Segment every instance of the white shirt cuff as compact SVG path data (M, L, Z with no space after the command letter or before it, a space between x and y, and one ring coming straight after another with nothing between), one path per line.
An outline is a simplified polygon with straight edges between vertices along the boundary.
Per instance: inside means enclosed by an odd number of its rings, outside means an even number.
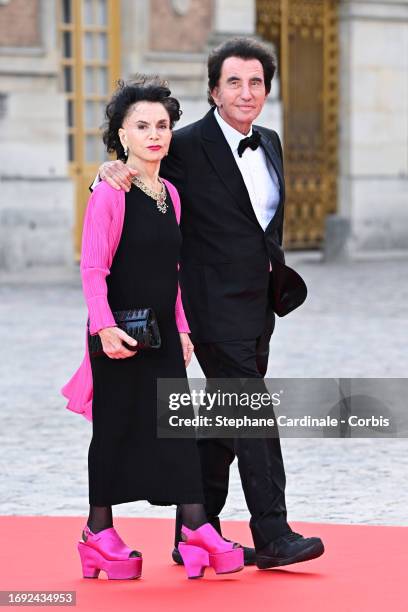
M99 182L101 182L101 177L100 179L99 173L98 173L95 178L91 186L91 190L92 190L96 187Z

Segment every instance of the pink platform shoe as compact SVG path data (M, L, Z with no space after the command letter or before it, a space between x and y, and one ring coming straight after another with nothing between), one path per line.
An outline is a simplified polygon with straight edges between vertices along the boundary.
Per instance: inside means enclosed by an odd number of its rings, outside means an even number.
M81 560L83 573L83 578L98 578L101 569L105 571L109 579L131 579L140 578L142 571L142 555L137 551L132 551L123 541L113 527L105 529L95 534L86 525L83 530L82 535L82 540L78 542L78 549ZM137 552L137 556L130 557L131 552Z
M183 542L179 543L178 548L184 563L188 578L199 578L204 576L205 568L212 567L217 574L222 574L236 572L242 570L244 566L243 548L239 545L225 541L213 527L210 523L206 523L195 530L191 530L183 525L182 530L182 534Z

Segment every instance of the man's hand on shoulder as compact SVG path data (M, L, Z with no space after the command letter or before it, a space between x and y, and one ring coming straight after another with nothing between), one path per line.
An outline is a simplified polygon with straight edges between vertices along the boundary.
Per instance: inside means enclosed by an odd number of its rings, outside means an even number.
M106 181L109 185L118 190L123 189L127 192L130 190L131 184L131 179L138 174L138 171L125 164L120 159L115 161L108 161L103 163L100 167L98 172L101 179Z

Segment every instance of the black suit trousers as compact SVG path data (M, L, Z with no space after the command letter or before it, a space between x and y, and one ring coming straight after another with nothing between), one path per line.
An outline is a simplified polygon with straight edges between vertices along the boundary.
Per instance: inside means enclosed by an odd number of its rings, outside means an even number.
M228 492L230 466L236 456L245 499L251 516L250 525L255 547L258 551L273 540L291 529L288 525L285 498L285 489L286 479L279 437L274 438L226 438L198 439L206 510L209 521L220 531L219 516L225 504ZM195 343L195 353L206 378L243 378L258 379L259 385L257 391L267 392L263 379L266 373L269 353L269 343L273 331L275 318L273 310L268 308L263 333L255 340L242 340L212 343ZM176 546L180 538L181 517L179 511L176 523Z

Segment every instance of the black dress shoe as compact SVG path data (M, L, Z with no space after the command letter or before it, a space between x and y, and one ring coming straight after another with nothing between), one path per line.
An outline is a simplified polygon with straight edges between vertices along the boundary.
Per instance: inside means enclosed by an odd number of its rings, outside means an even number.
M255 548L243 547L244 553L244 565L247 566L255 564L256 557ZM175 547L172 552L172 558L174 562L180 565L183 565L183 561L181 556L179 550ZM225 541L230 541L229 539Z
M305 538L299 534L294 532L290 532L279 537L271 542L265 547L256 553L256 564L259 569L264 569L288 565L317 558L324 553L324 546L322 540L316 537Z

